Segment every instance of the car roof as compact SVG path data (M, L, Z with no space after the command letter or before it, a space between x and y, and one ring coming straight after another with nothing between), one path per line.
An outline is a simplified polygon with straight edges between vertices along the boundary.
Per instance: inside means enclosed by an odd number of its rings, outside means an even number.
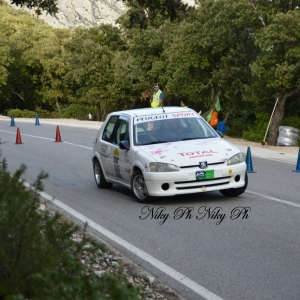
M149 108L144 108L134 109L119 111L114 112L109 115L119 114L124 115L129 115L132 117L150 115L156 115L162 113L171 113L190 112L195 112L193 109L180 107L181 106L165 106L167 107Z

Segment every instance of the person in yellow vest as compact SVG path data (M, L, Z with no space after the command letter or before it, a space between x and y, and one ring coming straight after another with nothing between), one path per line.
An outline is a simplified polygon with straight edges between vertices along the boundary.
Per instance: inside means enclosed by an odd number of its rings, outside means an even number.
M182 100L181 101L180 103L181 107L188 108L187 104L186 106L186 101Z
M151 102L151 106L152 108L161 107L163 106L164 95L162 91L159 88L159 86L156 82L153 87L154 87L154 89L153 98Z

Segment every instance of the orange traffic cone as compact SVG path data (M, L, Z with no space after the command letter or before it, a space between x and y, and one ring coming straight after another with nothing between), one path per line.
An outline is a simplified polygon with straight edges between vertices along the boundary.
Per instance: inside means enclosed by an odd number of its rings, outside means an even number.
M57 126L56 129L56 137L55 142L62 142L60 134L59 126Z
M16 142L15 144L22 144L22 139L21 138L20 131L19 127L17 127L17 131Z

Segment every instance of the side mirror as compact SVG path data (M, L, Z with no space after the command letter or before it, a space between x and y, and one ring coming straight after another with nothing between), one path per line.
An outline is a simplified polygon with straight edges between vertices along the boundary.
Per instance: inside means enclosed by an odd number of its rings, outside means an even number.
M223 138L223 133L220 131L216 130L217 134L222 138Z
M119 144L119 148L123 150L125 149L128 150L130 149L130 145L128 140L122 140Z

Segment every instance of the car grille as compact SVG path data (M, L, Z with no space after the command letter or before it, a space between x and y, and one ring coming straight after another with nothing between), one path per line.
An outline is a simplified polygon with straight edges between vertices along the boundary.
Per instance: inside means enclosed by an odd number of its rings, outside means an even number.
M174 182L176 190L198 189L204 187L202 186L208 187L221 186L226 185L230 183L231 176L227 176L223 177L219 177L211 179L200 180L180 181ZM199 165L190 165L186 166L180 166L181 169L191 169L193 168L197 170L203 170L201 169L200 169ZM217 162L213 163L209 163L207 166L208 168L214 166L218 166L222 165L227 162Z
M221 177L212 179L200 180L184 181L174 182L175 186L175 188L178 190L191 189L197 189L203 187L203 186L208 187L219 186L229 184L231 177L232 176L228 176L224 177Z
M193 168L198 167L199 169L199 164L197 165L182 166L178 166L182 169ZM206 166L221 165L225 163L226 162L217 162L215 163L211 163Z

